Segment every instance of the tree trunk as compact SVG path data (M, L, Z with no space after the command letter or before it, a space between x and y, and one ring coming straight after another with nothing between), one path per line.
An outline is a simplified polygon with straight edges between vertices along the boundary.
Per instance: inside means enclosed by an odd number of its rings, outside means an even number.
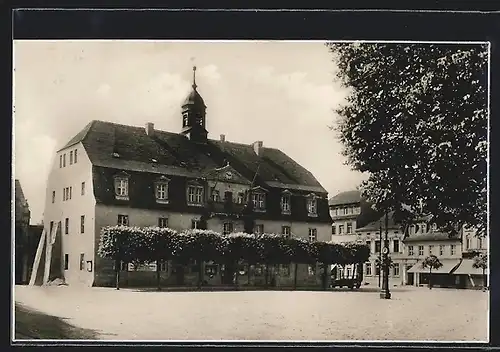
M327 281L327 277L326 273L327 269L327 265L324 263L322 263L322 270L323 268L322 275L322 286L323 290L325 290L327 289L326 285Z
M265 286L267 289L268 285L268 268L269 266L266 262L265 267Z
M234 284L237 289L239 285L239 268L240 264L239 263L239 259L236 263L236 266L232 267L234 268L234 274L233 274L235 278L234 280Z
M251 272L250 274L251 265L249 261L248 264L248 270L247 274L248 286L250 286Z
M161 291L160 276L161 263L160 260L157 260L156 271L157 289L159 291Z
M201 260L199 260L198 267L198 289L201 289L203 278L203 265Z
M294 270L294 290L298 289L297 288L297 281L298 267L298 263L295 263Z
M483 291L485 291L487 287L487 276L485 272L485 268L482 268L483 276Z
M115 280L116 280L115 284L116 290L119 290L120 288L120 268L121 262L118 257L115 261Z
M428 282L429 289L432 289L432 281L431 283L432 279L432 269L430 269L429 272L429 284Z

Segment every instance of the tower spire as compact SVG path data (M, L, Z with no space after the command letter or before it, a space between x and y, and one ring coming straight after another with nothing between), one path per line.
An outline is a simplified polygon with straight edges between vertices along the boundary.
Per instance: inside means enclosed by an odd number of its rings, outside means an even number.
M192 86L194 90L195 88L195 91L197 87L196 82L196 66L193 66L193 82Z

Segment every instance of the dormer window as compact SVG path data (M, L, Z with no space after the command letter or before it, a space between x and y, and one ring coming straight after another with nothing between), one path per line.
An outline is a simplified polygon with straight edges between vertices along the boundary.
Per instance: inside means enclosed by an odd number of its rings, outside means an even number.
M212 193L212 201L215 202L219 202L220 200L220 194L219 190L213 190Z
M236 203L239 204L243 204L244 202L245 194L241 192L240 191L237 195Z
M129 175L125 173L121 173L121 174L115 176L114 181L115 191L115 195L116 199L124 200L128 200L129 198Z
M281 208L282 214L290 214L291 212L291 195L289 191L284 191L281 197Z
M317 196L313 194L309 194L307 200L307 206L308 216L316 217L317 215Z
M163 176L162 175L155 183L155 192L156 202L159 203L168 204L169 200L168 193L168 187L169 179Z
M253 209L256 211L265 211L265 194L260 192L256 192L258 193L252 193L252 195Z
M193 184L188 185L187 196L188 201L188 205L200 206L203 205L203 196L204 190L203 186L196 183L191 183Z

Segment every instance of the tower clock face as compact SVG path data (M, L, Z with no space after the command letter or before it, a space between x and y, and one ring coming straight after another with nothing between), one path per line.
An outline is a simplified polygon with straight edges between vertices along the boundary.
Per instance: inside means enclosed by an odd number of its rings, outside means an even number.
M229 180L232 179L233 175L230 171L227 171L225 174L225 178Z

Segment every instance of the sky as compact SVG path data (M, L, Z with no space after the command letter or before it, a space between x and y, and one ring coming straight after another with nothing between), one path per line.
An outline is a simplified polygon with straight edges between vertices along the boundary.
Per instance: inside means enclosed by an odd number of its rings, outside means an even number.
M180 105L192 87L193 65L197 65L196 82L207 107L206 121L209 138L216 139L223 133L228 141L249 144L260 139L265 146L279 148L311 172L329 193L329 197L343 191L355 189L366 177L347 166L341 152L342 148L336 132L328 127L336 125L335 108L344 103L347 92L335 79L336 67L328 50L322 42L193 42L139 41L14 41L14 177L19 179L30 207L32 223L39 223L43 217L47 178L56 152L91 120L101 120L140 126L152 121L157 129L180 133L181 123Z

